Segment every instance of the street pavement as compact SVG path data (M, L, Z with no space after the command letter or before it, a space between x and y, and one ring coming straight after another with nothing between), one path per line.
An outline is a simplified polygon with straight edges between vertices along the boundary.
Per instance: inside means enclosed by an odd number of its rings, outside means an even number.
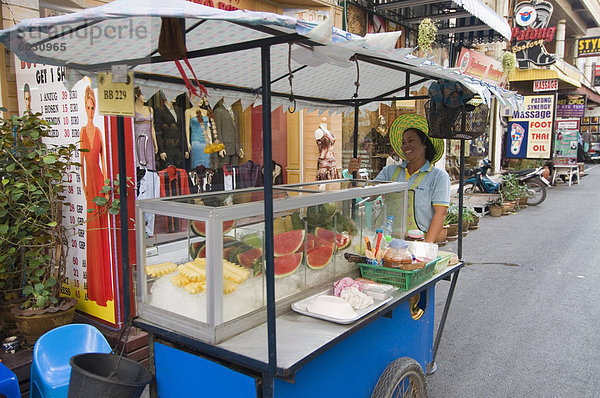
M600 258L600 166L589 165L579 185L560 184L549 189L545 202L538 206L525 208L517 214L498 217L485 216L481 219L477 230L470 231L463 241L463 257L467 264L460 273L436 360L437 372L427 377L428 393L431 398L478 397L541 397L600 397ZM436 287L436 331L450 283L441 281ZM457 243L453 242L442 249L456 251Z

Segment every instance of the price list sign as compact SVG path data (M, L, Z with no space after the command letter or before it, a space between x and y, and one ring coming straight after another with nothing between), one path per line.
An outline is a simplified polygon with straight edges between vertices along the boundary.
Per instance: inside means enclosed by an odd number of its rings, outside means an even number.
M51 123L50 136L45 143L49 145L60 145L75 144L88 152L75 151L71 156L83 166L74 166L66 176L65 193L65 206L63 210L63 223L67 228L67 240L68 250L66 278L61 290L63 295L78 298L77 309L113 324L115 320L112 246L109 231L113 221L106 215L96 216L90 223L89 196L93 195L99 180L103 185L108 163L108 155L104 125L104 117L96 111L97 91L91 88L91 80L87 78L80 79L70 90L65 87L66 69L63 67L26 63L15 57L19 109L20 113L29 110L34 113L41 113L41 118ZM99 253L97 241L101 239L105 242L101 246L102 260L89 260L97 256L94 252L90 253L90 247ZM105 285L100 293L89 284ZM95 276L101 267L102 278ZM102 229L104 236L100 237L96 231ZM96 219L103 221L97 224Z

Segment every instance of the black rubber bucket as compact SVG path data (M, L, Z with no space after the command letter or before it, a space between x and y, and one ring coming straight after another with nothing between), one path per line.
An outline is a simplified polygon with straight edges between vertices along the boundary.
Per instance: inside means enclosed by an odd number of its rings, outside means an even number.
M145 387L153 378L152 374L140 363L124 358L119 359L118 355L102 353L85 353L74 356L69 360L72 367L68 392L68 398L76 398L80 397L91 398L139 398Z

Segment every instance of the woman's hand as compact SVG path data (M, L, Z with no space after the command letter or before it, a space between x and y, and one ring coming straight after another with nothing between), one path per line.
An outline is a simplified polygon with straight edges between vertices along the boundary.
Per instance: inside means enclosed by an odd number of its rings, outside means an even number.
M348 165L348 171L351 173L353 173L359 170L361 163L362 158L360 157L356 158L351 158Z

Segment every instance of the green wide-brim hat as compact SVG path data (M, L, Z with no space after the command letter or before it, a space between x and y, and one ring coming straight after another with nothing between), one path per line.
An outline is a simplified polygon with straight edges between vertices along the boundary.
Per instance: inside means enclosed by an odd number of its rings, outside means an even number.
M444 140L437 138L433 138L429 136L429 129L427 120L425 117L415 114L403 114L394 120L390 128L390 143L394 151L403 159L406 159L401 149L401 146L404 132L409 129L416 129L421 131L426 135L433 145L435 152L435 154L431 162L433 164L440 160L444 152Z

